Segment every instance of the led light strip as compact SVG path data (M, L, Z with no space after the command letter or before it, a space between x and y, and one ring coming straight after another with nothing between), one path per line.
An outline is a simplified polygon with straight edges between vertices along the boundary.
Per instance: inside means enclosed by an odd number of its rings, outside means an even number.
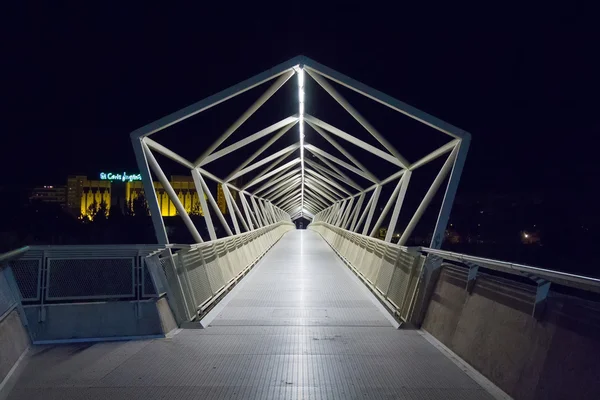
M299 108L299 121L300 143L300 150L301 172L301 209L300 216L303 217L304 209L304 111L305 105L304 76L304 70L299 66L294 68L298 76L298 86Z

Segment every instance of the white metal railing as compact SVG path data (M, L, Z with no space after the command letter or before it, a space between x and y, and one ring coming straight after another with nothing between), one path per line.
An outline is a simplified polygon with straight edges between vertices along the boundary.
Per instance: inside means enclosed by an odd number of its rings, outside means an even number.
M479 269L492 270L528 278L534 292L533 303L533 315L537 317L548 295L551 283L591 292L600 293L600 279L501 261L472 256L436 249L421 247L408 248L371 237L355 233L322 221L310 223L309 228L319 233L343 259L402 321L411 321L417 304L426 301L426 288L430 283L431 271L436 269L447 263L459 264L467 269L465 290L471 291L479 273ZM420 304L417 313L422 312L424 304Z
M357 274L380 300L401 320L406 322L410 320L424 258L420 253L413 249L383 241L372 237L348 231L324 222L316 222L309 225L309 229L316 231L323 237L336 252Z
M529 278L540 279L565 286L593 292L600 293L600 279L596 278L573 274L514 263L473 256L441 250L428 248L419 248L425 254L434 255L448 261L458 262L467 266L471 267L475 266L507 273L515 275L521 275Z
M179 323L191 321L200 317L266 253L287 231L296 228L292 222L281 221L248 232L207 242L189 245L174 245L147 258L148 267L159 293L166 293L172 309Z
M15 259L21 257L24 253L28 251L28 247L24 247L0 255L0 322L17 307L19 306L20 300L18 290L16 286L12 269L9 263Z
M0 282L0 315L19 302L10 293L4 274L9 272L15 281L15 287L25 307L35 307L40 309L40 321L44 321L45 307L74 302L123 301L142 301L165 294L180 323L192 320L204 312L288 231L295 228L293 223L284 220L240 234L193 245L139 245L31 246L1 255L2 275Z
M8 262L14 275L22 300L28 305L43 305L49 303L98 301L111 300L138 300L156 296L156 291L146 270L144 261L146 257L166 247L155 245L74 245L72 246L29 246L16 257Z

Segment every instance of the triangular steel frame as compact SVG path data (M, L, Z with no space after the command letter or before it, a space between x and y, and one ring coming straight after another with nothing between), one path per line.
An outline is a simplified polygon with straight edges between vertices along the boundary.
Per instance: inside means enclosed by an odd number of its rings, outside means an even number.
M205 214L210 240L216 239L212 213L219 219L227 235L235 235L267 225L303 217L374 237L386 214L393 209L388 232L384 240L390 243L413 171L439 157L449 154L438 174L397 243L404 245L445 178L450 175L430 247L440 248L470 142L470 134L450 124L303 56L298 56L262 73L138 129L130 134L146 193L153 193L147 199L158 242L165 245L169 242L153 186L151 172L160 181L196 242L203 240L175 193L153 154L158 152L190 170ZM266 82L270 83L269 87L218 139L193 161L188 160L150 138L155 133L215 106ZM450 141L421 159L410 162L381 135L330 83L334 82L446 134L451 137ZM328 123L304 112L304 79L311 78L344 108L384 149L375 147ZM298 112L234 143L222 148L222 144L275 93L295 75L298 89ZM204 169L207 164L233 153L251 143L269 135L271 139L226 177L218 177ZM381 181L364 166L340 143L339 139L361 149L398 168L396 172ZM343 155L343 160L303 140L305 122ZM233 227L229 227L203 178L222 184ZM267 157L260 157L265 150L288 132L295 124L299 125L299 141ZM393 182L397 183L382 212L375 215L382 186ZM242 187L235 187L232 180L260 167L262 171ZM349 177L349 173L360 176L372 184L364 189ZM311 152L322 164L304 158L304 150ZM239 193L241 208L234 201L232 190ZM287 158L298 150L301 155L291 160Z

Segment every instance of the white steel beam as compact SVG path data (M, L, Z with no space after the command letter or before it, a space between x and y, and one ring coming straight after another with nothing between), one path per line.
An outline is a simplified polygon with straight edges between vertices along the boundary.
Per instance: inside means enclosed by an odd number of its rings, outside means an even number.
M310 199L306 198L305 201L305 209L309 210L313 215L319 211L316 211L322 208L315 206Z
M150 170L144 150L144 145L141 138L131 136L131 139L137 164L142 178L145 196L150 212L151 218L158 244L164 245L169 244L168 236L166 230L164 222L162 218L158 201Z
M341 201L340 208L337 214L337 217L335 218L334 225L339 227L340 226L344 216L349 199L345 199Z
M306 159L305 162L312 167L315 168L315 171L324 174L333 179L336 179L338 183L343 183L347 185L352 187L357 190L360 191L363 189L357 185L353 186L344 176L340 175L336 172L329 169L323 166L308 159ZM321 161L327 161L325 158ZM348 190L347 193L351 194Z
M280 138L290 129L295 125L291 124L285 127L284 127L278 132L267 142L262 146L243 162L234 169L225 179L225 181L229 181L233 175L237 173L245 167L260 155L276 141Z
M269 181L270 185L266 188L268 189L261 194L262 197L269 197L270 194L276 191L282 187L285 186L290 182L296 179L301 177L300 171L297 169L295 169L286 174L274 181L275 180ZM255 191L254 194L257 195L257 191Z
M362 187L357 184L349 177L343 172L329 161L327 158L323 157L319 154L313 153L316 157L329 167L332 170L339 175L343 177L342 181L346 182L349 185L360 191L363 190Z
M392 155L381 150L341 130L336 127L308 114L307 114L304 119L312 126L318 126L343 139L381 158L402 168L408 168L403 163Z
M307 172L316 178L323 182L325 182L350 196L353 195L347 189L340 185L336 182L320 174L316 171L306 168L305 167L305 172Z
M347 224L351 216L352 216L353 208L355 197L351 197L349 200L349 204L346 209L344 218L341 222L341 226L339 226L343 229L346 229Z
M206 201L205 193L200 174L194 167L191 171L192 176L196 189L199 199L201 207L203 212L203 216L206 224L209 235L211 241L217 239L216 232L212 221L212 217Z
M232 236L233 234L224 217L218 205L208 187L206 183L199 172L198 175L199 179L202 184L210 204L228 236ZM205 213L206 215L206 210Z
M295 116L291 116L280 121L252 135L246 137L220 150L216 151L208 156L201 162L199 166L203 166L245 146L268 135L276 130L281 129L275 136L277 138L281 137L286 132L297 122L298 118Z
M322 76L340 84L377 102L397 111L433 128L456 138L461 138L470 137L470 134L465 131L435 117L368 86L321 64L309 59L304 59L305 71L316 72Z
M312 199L313 202L321 208L324 209L326 208L330 205L322 199L322 198L318 196L319 195L310 191L312 190L307 190L305 187L305 193L304 193L306 198Z
M307 69L308 74L324 89L357 121L395 157L399 160L405 169L410 163L385 139L361 114L340 94L324 79L319 75L314 73L309 69Z
M346 196L338 191L334 188L330 186L326 183L312 176L308 177L309 176L305 177L305 179L310 181L318 186L324 189L329 193L341 199L342 199L348 196Z
M237 220L233 206L233 199L230 192L228 187L226 185L222 185L222 188L223 192L229 212L234 227L235 233L236 235L241 233Z
M283 196L288 193L292 190L299 189L301 190L300 184L301 182L301 178L299 177L293 181L289 183L289 185L283 187L283 188L273 195L268 198L272 201L277 201Z
M431 241L430 248L437 249L441 248L450 214L464 165L470 142L470 137L466 137L461 140L461 143L452 151L457 151L449 180L447 185L442 204L439 211L438 217Z
M256 200L255 196L250 196L250 200L252 205L252 209L253 209L260 226L263 227L267 225L269 225L268 224L263 215L256 201Z
M286 211L289 215L293 210L299 210L303 207L301 207L302 201L300 197L294 202L295 203L290 204L286 210Z
M398 244L402 246L406 243L423 214L452 167L455 158L458 151L458 147L455 147L448 157L420 204L407 226L400 238Z
M197 114L258 86L289 71L300 62L304 62L305 57L296 57L239 83L228 88L207 98L197 102L146 125L134 131L130 134L131 138L139 138L147 136L157 132Z
M305 195L313 199L314 202L324 209L329 207L331 204L329 201L313 189L309 187L305 187Z
M190 232L194 240L198 243L202 243L203 241L197 229L193 223L167 178L155 158L151 151L145 143L141 142L147 160L154 173L162 185L171 201L182 218L184 223ZM153 188L152 192L154 192Z
M327 199L333 203L339 200L339 199L333 197L328 194L320 189L320 188L310 181L306 180L308 181L305 181L305 186L307 186L311 188L317 193L323 197Z
M307 121L311 127L331 144L335 148L349 160L364 173L368 175L373 182L380 182L371 172L346 150L341 146L330 136L319 127L317 125L311 124L307 119Z
M255 223L258 227L257 221L254 218L251 211L246 199L244 193L240 191L238 194L240 196L240 200L243 208L246 215L246 219L248 223L250 230L254 230L255 228Z
M377 207L377 205L379 197L381 190L381 186L377 186L374 191L371 197L370 203L370 207L368 207L368 211L367 216L364 227L363 228L362 234L365 235L368 233L368 229L369 229L374 212ZM367 209L364 210L367 211Z
M413 172L409 170L400 178L401 182L401 188L397 196L395 205L386 234L384 241L391 242L397 223L398 219L403 203L407 189L412 173Z
M142 139L145 144L150 148L155 151L184 166L190 168L194 168L192 163L171 150L153 140L148 137Z
M300 201L302 194L301 195L301 190L297 190L299 191L292 193L289 198L284 199L283 201L278 204L279 207L285 210L292 204L293 204L297 201Z
M358 199L358 201L354 211L354 214L352 218L352 222L349 228L350 231L355 232L355 229L358 217L360 213L361 209L364 199L365 194L361 193Z
M211 154L236 130L278 90L294 73L294 70L283 73L250 107L207 149L202 154L194 163L194 166L201 166L202 161Z
M319 155L328 159L343 167L352 172L372 182L378 183L377 179L371 176L360 169L353 166L347 163L332 155L321 149L309 144L305 144L305 148L311 152L311 153Z
M300 143L296 143L289 146L267 157L248 166L235 174L231 176L229 180L232 180L244 175L249 172L277 158L285 157L300 147ZM277 165L277 163L274 164Z
M418 168L436 159L441 156L450 151L455 147L460 144L460 139L455 139L444 145L422 158L411 165L409 169L413 171Z
M255 178L247 184L242 188L244 190L264 180L269 178L274 175L289 168L298 163L300 163L300 159L296 158L270 172Z
M273 186L287 179L292 179L291 177L297 174L300 176L300 169L297 168L287 172L283 172L278 176L270 180L259 188L255 190L253 194L256 195L264 190L268 189ZM269 192L265 192L261 195L263 196Z
M230 192L232 204L237 215L241 223L246 231L248 231L252 230L250 227L251 222L247 223L246 220L238 206ZM238 196L242 195L238 190ZM240 203L242 203L242 201L240 198Z
M262 197L270 199L277 195L280 191L288 186L293 183L295 184L301 182L301 176L298 172L284 181L282 181L272 187L267 191L262 194Z
M268 225L269 225L275 222L274 221L269 208L267 202L260 198L257 198L257 202L259 206Z
M385 217L389 211L400 190L402 183L403 177L401 177L398 182L391 196L390 196L378 218L370 232L369 236L376 237L377 230L378 230Z

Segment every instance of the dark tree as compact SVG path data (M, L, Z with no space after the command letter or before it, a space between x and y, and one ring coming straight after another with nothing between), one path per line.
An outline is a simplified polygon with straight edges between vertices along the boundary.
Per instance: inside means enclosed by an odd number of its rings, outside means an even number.
M146 200L145 199L144 195L140 194L139 194L137 198L133 200L132 205L133 215L137 217L146 217L150 215Z
M106 202L102 201L98 207L96 212L92 218L93 222L102 222L106 221L108 214L108 208Z

